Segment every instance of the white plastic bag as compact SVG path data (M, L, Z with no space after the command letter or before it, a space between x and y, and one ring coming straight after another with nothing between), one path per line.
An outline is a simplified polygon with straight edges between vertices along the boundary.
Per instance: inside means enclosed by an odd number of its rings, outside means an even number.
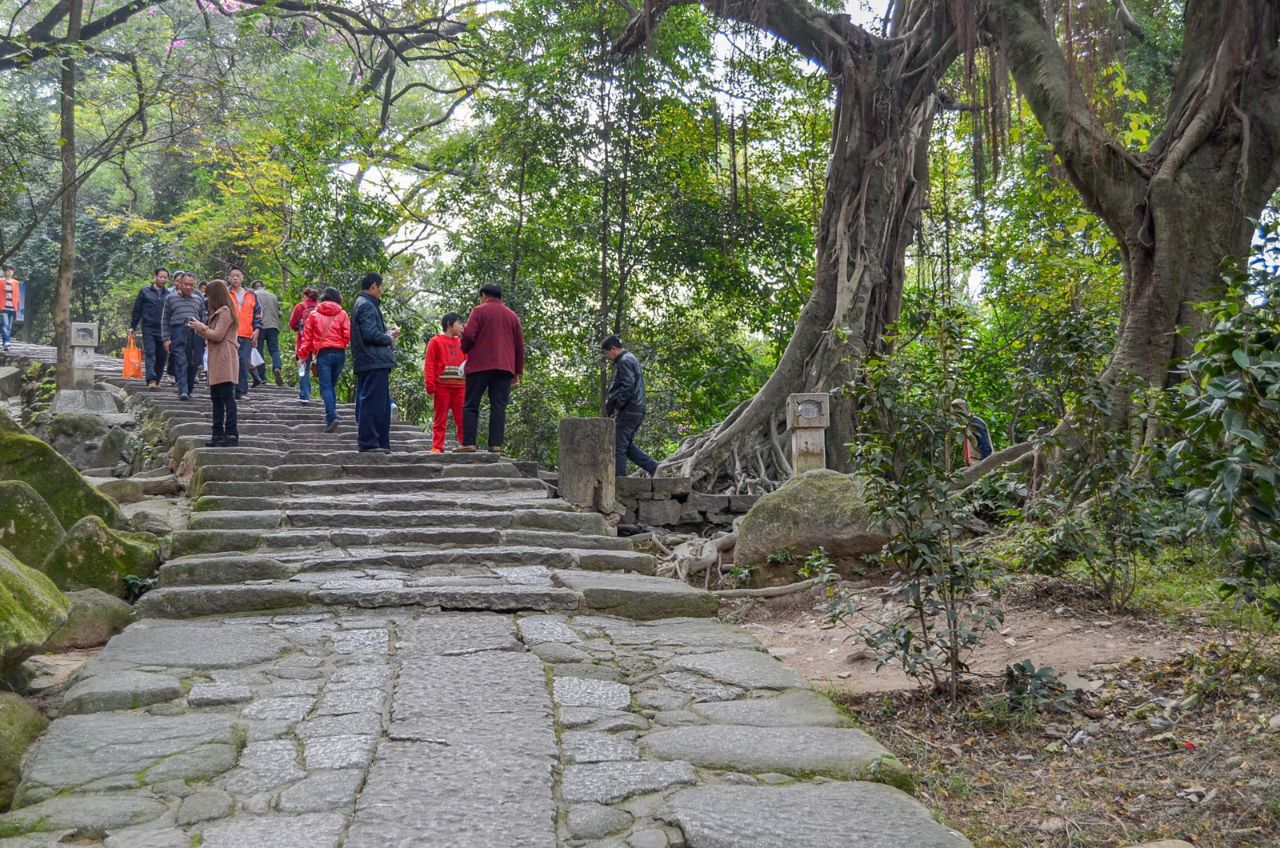
M262 355L256 347L251 349L251 367L257 368L258 367L264 365L265 361Z

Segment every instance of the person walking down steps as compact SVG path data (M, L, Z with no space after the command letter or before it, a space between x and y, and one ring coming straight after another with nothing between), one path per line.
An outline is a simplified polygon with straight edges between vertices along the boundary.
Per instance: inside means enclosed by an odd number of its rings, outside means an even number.
M242 269L234 266L228 273L229 289L233 312L237 319L238 325L237 333L238 339L239 372L235 395L237 400L247 396L250 387L249 378L253 378L253 387L263 384L251 363L252 352L256 347L262 325L262 313L256 297L253 293L243 287L245 275Z
M289 326L295 335L295 357L298 370L299 403L309 403L311 395L311 363L308 358L301 355L301 347L304 327L309 316L318 306L319 292L311 286L303 289L303 300L294 306L289 321Z
M616 336L610 336L601 343L603 355L613 363L613 380L607 396L606 414L615 419L615 476L626 476L628 459L633 462L651 475L657 470L658 463L635 445L635 437L644 419L646 411L646 395L643 375L638 359L623 347L621 340Z
M325 290L320 305L307 316L298 345L299 362L315 358L320 394L325 407L325 432L332 432L337 428L339 420L336 409L336 387L346 359L345 351L352 338L350 318L341 306L341 296L337 289L330 287Z
M0 342L3 346L4 352L9 350L15 321L18 313L21 309L21 285L14 275L16 269L11 265L5 265L0 276Z
M145 377L148 389L156 390L165 371L166 357L163 335L163 306L170 292L168 286L169 272L167 268L159 267L154 270L152 283L142 288L135 299L130 324L129 337L135 340L138 329L142 329L142 343L145 365Z
M238 446L237 408L235 390L240 374L239 340L237 334L239 325L226 283L221 280L212 280L206 288L207 300L208 324L193 318L189 326L208 342L208 381L213 408L212 439L205 444L209 447Z
M509 403L511 390L517 387L524 370L525 350L522 326L518 316L503 303L503 291L500 285L488 284L480 288L481 303L471 311L463 333L461 345L468 358L465 370L464 433L459 452L472 452L476 450L480 407L484 396L488 394L490 406L488 451L501 452L505 433L505 411Z
M371 271L361 279L361 293L357 296L351 315L351 344L353 367L357 382L356 412L358 428L358 449L362 452L390 453L391 401L389 379L395 360L394 344L399 335L398 328L387 329L381 307L383 280L380 274Z
M175 275L176 291L168 295L164 303L162 326L164 347L176 379L180 400L189 400L196 384L198 371L203 360L203 346L201 338L190 326L190 319L206 320L207 316L204 298L195 292L195 274L179 270Z
M457 439L461 443L464 434L463 407L466 384L462 369L466 360L466 354L462 351L460 338L464 327L463 319L457 312L450 312L441 317L442 332L433 337L427 345L424 366L424 379L426 390L433 398L433 421L431 454L443 454L448 419L452 414Z

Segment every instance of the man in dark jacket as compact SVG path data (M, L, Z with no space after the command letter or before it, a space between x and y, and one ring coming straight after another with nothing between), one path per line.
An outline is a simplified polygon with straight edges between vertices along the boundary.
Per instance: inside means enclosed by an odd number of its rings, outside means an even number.
M382 313L380 301L383 291L381 274L370 272L361 279L361 294L357 296L351 315L351 345L353 368L357 382L356 414L358 427L358 449L363 452L390 453L391 399L389 385L390 373L395 364L394 344L399 335L398 328L387 329Z
M166 355L163 333L163 308L170 291L167 287L169 272L165 267L155 268L152 283L142 288L135 299L131 318L129 336L136 339L136 331L141 327L143 335L142 342L145 364L145 373L148 389L156 389L165 371Z
M644 419L646 410L646 398L643 374L637 358L623 347L621 340L616 336L610 336L601 343L603 353L614 365L613 380L606 399L606 414L615 418L616 476L626 476L628 458L652 476L659 464L635 445L635 436Z
M464 431L458 452L472 452L476 450L480 406L485 394L489 396L490 412L488 451L501 452L504 443L505 413L512 389L518 386L525 365L525 348L521 323L517 315L503 303L503 291L499 284L487 284L480 289L481 304L473 309L466 323L461 340L461 348L468 357L464 367L466 384L463 415Z

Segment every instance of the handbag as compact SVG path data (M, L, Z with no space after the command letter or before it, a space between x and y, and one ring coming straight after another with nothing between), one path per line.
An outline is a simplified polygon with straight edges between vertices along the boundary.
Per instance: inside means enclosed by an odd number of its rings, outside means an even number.
M122 377L126 378L143 379L143 352L137 345L135 339L131 336L128 340L122 356L123 362Z

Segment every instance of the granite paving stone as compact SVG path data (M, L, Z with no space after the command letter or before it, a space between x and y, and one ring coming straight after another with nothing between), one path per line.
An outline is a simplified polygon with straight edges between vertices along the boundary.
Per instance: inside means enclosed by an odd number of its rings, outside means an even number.
M98 656L101 663L122 662L137 666L160 666L197 669L235 668L259 664L274 659L289 649L290 643L266 626L256 626L148 619L131 625L111 640Z
M660 791L678 786L692 785L698 781L694 767L688 763L635 761L566 766L564 770L561 787L562 797L569 802L593 802L603 804L613 804L635 795Z
M690 848L796 848L851 848L970 848L970 843L958 834L934 822L924 807L901 791L879 784L859 783L796 784L780 787L702 787L674 792L660 814L664 820L681 827Z
M178 698L182 695L182 687L177 679L169 675L134 671L90 676L78 682L66 692L61 705L62 714L90 713L137 708Z
M187 703L193 707L219 706L246 702L251 700L253 696L253 691L249 686L224 683L206 683L193 686L187 696Z
M677 656L666 662L665 666L670 669L698 674L727 685L744 688L785 689L792 688L806 688L807 684L799 674L787 668L769 654L755 650L736 649L709 653Z
M830 700L809 690L786 691L774 697L698 703L691 707L692 711L715 723L771 727L843 727L850 724Z
M563 760L567 764L633 760L639 759L639 754L634 743L622 737L602 732L564 732L561 737Z
M365 772L361 769L343 769L331 771L316 771L282 792L277 803L277 809L283 813L333 812L354 804L364 780Z
M733 725L704 725L657 730L642 738L640 745L643 754L660 759L686 761L700 766L751 773L776 772L798 776L818 775L851 780L867 779L887 761L894 761L889 752L868 735L856 729L820 727L757 727Z
M346 817L335 812L303 815L263 815L230 819L207 826L202 830L201 848L293 848L337 848L346 824Z
M632 697L630 689L625 685L611 681L568 676L556 676L554 683L554 696L557 703L562 706L577 707L593 707L601 709L624 710L630 705Z

